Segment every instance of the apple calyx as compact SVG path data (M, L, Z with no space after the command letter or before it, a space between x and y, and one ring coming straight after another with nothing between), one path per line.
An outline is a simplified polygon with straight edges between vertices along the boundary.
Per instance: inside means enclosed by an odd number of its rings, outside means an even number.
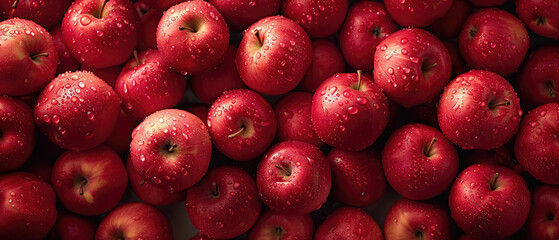
M374 36L378 38L379 36L380 38L382 34L382 30L381 26L376 26L378 27L373 28L371 32L373 35Z
M44 57L48 57L49 55L49 53L38 53L40 54L35 54L30 56L32 60L35 60L36 58L44 56Z
M240 134L245 130L245 127L243 126L241 126L239 130L236 132L232 134L228 135L228 139L231 139Z
M498 172L494 174L490 182L490 188L491 190L495 190L499 187L497 183L497 180L499 176L499 173Z
M536 19L536 26L538 26L546 24L546 18L542 16L538 16Z
M430 142L424 150L424 154L426 157L430 157L432 156L431 151L433 146L437 140L436 138L432 138L432 140Z
M216 182L212 182L212 188L210 192L210 197L213 199L218 198L220 196L220 192L219 190Z
M276 165L275 167L283 172L283 174L287 177L291 176L292 173L286 168L280 165Z
M19 0L15 0L11 7L13 8L11 9L16 9L19 2Z
M283 236L286 232L281 226L275 226L273 234L276 238L276 240L281 240Z
M83 196L84 194L84 187L87 183L87 179L82 177L82 178L79 191L80 196Z
M546 83L546 87L549 91L549 95L554 98L556 97L555 85L553 81L549 81Z

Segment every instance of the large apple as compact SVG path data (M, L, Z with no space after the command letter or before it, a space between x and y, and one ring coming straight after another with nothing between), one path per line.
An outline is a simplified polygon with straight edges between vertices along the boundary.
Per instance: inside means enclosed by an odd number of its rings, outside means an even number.
M435 35L441 38L452 38L457 37L469 15L470 15L473 9L473 5L467 0L453 0L452 5L445 15L438 19L429 26L429 30Z
M516 12L521 20L533 31L538 34L542 36L557 39L559 39L559 15L556 13L559 12L559 2L555 1L526 0L515 0Z
M403 198L390 207L384 223L385 240L413 239L452 240L454 236L453 229L454 227L448 209L435 203L415 201Z
M18 18L28 19L40 25L46 29L50 29L61 21L67 9L73 0L62 0L42 1L38 2L33 0L2 0L0 3L0 10L5 19Z
M357 208L344 207L337 210L328 217L318 228L315 234L315 240L336 240L340 239L363 240L383 240L382 232L378 225L372 217L362 210Z
M128 173L130 184L135 194L144 202L151 205L166 205L176 203L182 201L186 198L186 191L171 192L166 189L159 188L148 182L140 176L134 168L129 158L126 165Z
M532 206L529 217L526 223L527 235L527 239L532 239L551 240L556 239L559 234L559 223L557 216L559 213L559 186L541 185L532 190Z
M348 7L348 0L315 0L311 1L301 0L283 0L281 11L282 15L296 21L308 33L309 37L314 38L326 37L335 33L340 29L345 18Z
M319 147L323 144L323 143L313 130L313 126L311 120L311 108L313 96L312 94L304 92L292 92L285 95L274 104L274 109L278 124L277 137L278 141L297 140L307 142Z
M312 240L313 232L313 222L311 217L309 214L299 215L293 215L271 211L270 210L260 215L261 216L256 223L248 233L248 240L255 240Z
M280 10L281 0L252 0L248 1L244 0L209 0L209 2L215 6L223 16L229 26L235 30L241 31L247 28L252 24L262 18L274 15Z
M312 40L313 59L311 64L299 85L301 89L311 93L314 93L317 87L324 81L335 74L344 72L346 68L345 60L337 46L330 41L325 39Z
M533 106L537 106L553 102L559 102L559 45L552 45L539 48L532 53L524 65L518 78L517 85L518 93L523 103Z
M438 19L444 16L451 7L453 2L452 0L384 0L387 10L397 23L405 27L427 27Z
M27 160L33 151L36 141L35 128L33 120L33 114L31 108L22 101L18 99L0 95L0 172L3 172L15 170L22 166Z

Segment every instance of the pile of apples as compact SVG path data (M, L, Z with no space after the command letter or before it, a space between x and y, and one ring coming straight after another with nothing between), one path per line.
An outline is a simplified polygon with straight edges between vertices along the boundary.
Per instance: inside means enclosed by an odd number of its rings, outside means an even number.
M367 1L329 0L0 0L0 240L68 239L122 239L165 240L177 237L175 230L190 221L199 232L188 232L189 239L312 240L441 239L559 239L559 112L559 0L401 0ZM183 202L187 211L174 226L160 206Z

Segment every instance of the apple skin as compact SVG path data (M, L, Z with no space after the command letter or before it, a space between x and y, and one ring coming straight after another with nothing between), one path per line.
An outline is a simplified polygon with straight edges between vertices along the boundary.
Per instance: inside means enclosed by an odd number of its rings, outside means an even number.
M190 240L214 240L206 236L199 233L189 239Z
M129 239L148 239L171 240L173 239L173 232L171 223L167 217L157 209L149 205L142 203L126 203L113 210L103 218L96 232L96 240L111 240L120 238Z
M211 238L220 239L227 239L237 237L250 229L257 220L261 210L261 203L258 198L256 185L252 176L240 168L229 166L222 166L210 170L200 183L187 190L186 203L187 212L193 225L203 234Z
M0 172L5 172L15 170L22 166L25 163L32 153L36 143L36 137L35 128L33 120L33 114L31 108L22 101L18 99L6 96L0 95Z
M184 0L138 0L141 2L145 3L145 4L154 8L157 9L164 11L177 4L184 2Z
M90 149L99 145L106 140L111 134L117 122L120 110L120 101L117 95L111 87L103 81L91 73L78 71L61 74L50 82L41 93L34 107L35 122L42 132L54 143L63 148L75 151L80 151Z
M315 0L311 1L301 0L286 0L282 2L281 11L282 15L295 21L304 29L311 38L317 38L326 37L335 33L339 30L343 23L348 9L348 0Z
M81 66L81 71L87 71L92 73L96 76L104 81L110 86L114 89L115 89L115 87L116 81L123 67L122 65L99 69L93 68L91 68L84 65Z
M169 68L162 55L156 50L151 49L140 53L136 58L130 59L124 66L115 83L115 89L122 102L122 108L129 116L138 121L142 120L147 116L156 111L173 107L182 99L186 90L187 84L185 77Z
M309 214L297 215L293 215L275 212L269 210L262 214L258 220L248 233L248 240L275 240L279 239L284 240L312 240L313 232L313 222L311 217Z
M51 35L59 57L57 69L55 74L60 74L69 71L75 71L80 69L80 64L70 53L67 49L63 40L61 26L57 25L50 30Z
M160 188L165 188L171 192L182 191L192 186L202 178L206 172L208 168L211 156L212 147L210 137L204 123L196 116L186 111L174 109L166 109L154 113L149 116L136 128L132 134L132 141L130 147L130 156L133 166L140 176L153 185Z
M423 104L417 105L413 107L405 109L403 114L408 121L412 123L419 123L427 125L433 127L438 128L437 110L438 106L439 98L437 97L430 100ZM395 118L391 118L391 120L393 119Z
M136 47L139 36L138 32L140 28L140 19L131 1L127 0L75 0L66 13L62 21L62 35L67 48L71 53L81 64L86 65L92 68L104 68L118 65L123 63L128 60L133 51Z
M0 193L0 198L2 202L0 209L0 226L10 226L0 228L0 238L7 240L19 240L23 239L30 240L39 240L46 236L49 231L55 224L57 218L56 199L55 193L51 186L30 173L20 172L13 172L0 175L0 189L3 189Z
M43 155L38 153L40 151L35 151L20 169L20 170L34 175L41 180L50 184L50 180L52 167L56 158L52 159L48 156Z
M539 35L546 37L555 39L559 39L559 15L556 14L559 12L559 3L556 1L548 1L526 0L515 0L516 12L521 20L533 31Z
M208 114L207 125L212 138L213 145L222 153L233 160L242 161L253 159L264 153L268 148L274 139L277 129L277 122L276 117L272 108L265 99L256 92L246 89L238 89L224 92L212 105Z
M313 58L311 64L300 83L299 88L310 93L314 93L317 87L324 81L335 74L344 72L346 68L345 60L337 46L327 39L317 39L312 41Z
M384 5L380 2L366 1L362 1L353 5L347 13L346 20L341 29L339 34L340 48L344 58L351 67L355 69L359 69L365 71L369 71L373 69L374 62L373 61L377 45L392 33L398 30L399 26L395 23L388 13Z
M95 240L95 233L97 229L97 224L94 219L70 213L59 213L57 221L54 227L51 232L52 236L51 237L52 239L67 240Z
M380 135L387 124L389 116L388 100L380 88L376 85L368 78L355 73L344 73L342 74L336 74L323 82L317 89L313 96L311 111L311 119L313 124L313 128L322 141L331 146L345 150L356 151L362 150L373 144Z
M196 75L209 70L219 64L223 57L228 47L229 41L229 31L226 23L224 19L215 7L209 3L199 0L194 0L180 3L165 11L158 25L156 37L158 49L171 68L184 74Z
M426 31L418 28L408 28L393 33L381 42L377 47L374 58L374 81L391 100L407 108L424 103L440 94L440 92L449 81L452 73L451 60L449 53L440 40Z
M445 15L438 19L430 25L428 29L435 35L440 38L447 39L457 37L469 15L471 14L473 9L473 5L467 0L453 0L450 8Z
M403 198L390 207L384 223L385 240L408 239L426 239L433 240L454 239L453 223L447 208L433 203L427 202L415 201Z
M341 239L364 240L383 240L382 232L375 220L365 212L358 208L344 207L337 210L328 217L318 228L315 234L315 240L337 240Z
M128 116L125 112L121 110L119 117L113 131L109 137L104 143L106 145L114 149L118 154L124 154L128 153L130 149L130 145L132 138L131 136L134 129L140 123L133 119Z
M501 5L505 3L510 0L468 0L472 3L477 6L482 7L488 7Z
M559 151L558 138L559 130L557 124L559 120L559 103L550 103L538 107L529 112L524 118L521 123L518 134L515 140L514 152L518 161L525 170L537 179L545 183L555 185L559 185L559 156L555 153Z
M532 239L551 240L556 239L559 232L559 224L557 221L557 215L559 211L559 186L541 185L532 190L532 206L529 217L525 225L526 229L527 239Z
M313 130L313 126L311 120L311 108L313 96L311 93L303 92L290 92L277 101L274 106L274 109L278 124L277 133L277 137L278 141L297 140L309 143L321 148L323 143Z
M478 164L468 167L459 174L451 188L449 199L449 205L452 217L460 228L467 234L476 239L502 239L510 236L519 230L525 222L528 217L530 209L530 192L525 182L522 177L512 170L502 166L483 164Z
M138 40L138 44L137 48L140 50L157 49L157 45L156 38L157 28L160 20L163 15L163 11L158 9L153 8L140 1L140 2L133 3L140 17L140 28L139 32L140 36Z
M46 30L37 24L31 21L23 19L10 19L0 22L0 30L2 33L2 42L0 48L0 73L2 77L0 80L0 94L14 96L22 96L31 94L41 90L50 80L55 77L58 60L58 54L52 38Z
M37 2L33 0L16 0L6 0L2 0L0 3L0 10L4 18L8 19L13 18L17 18L28 19L40 25L46 29L50 29L61 21L66 10L71 4L72 0L55 0L46 2L46 1Z
M237 52L236 61L237 69L244 83L250 88L260 93L268 95L280 95L288 92L294 89L299 83L305 74L311 63L313 54L310 40L303 28L294 21L281 16L274 16L261 19L252 25L243 32L243 37Z
M394 132L387 141L382 152L382 163L387 180L396 192L405 197L414 200L424 200L432 198L439 195L449 188L458 173L459 161L458 154L453 144L445 138L443 134L435 128L425 125L412 123L404 126Z
M519 103L519 100L512 86L502 77L494 73L481 70L472 70L468 72L460 75L447 85L441 96L438 107L438 121L441 129L444 134L450 141L464 149L470 149L489 150L500 146L506 143L517 131L522 113Z
M188 104L185 108L185 110L193 114L199 118L205 123L207 122L208 114L209 114L210 106L204 104L194 103L190 103L192 104Z
M389 13L398 24L405 27L426 27L430 25L438 19L444 16L448 12L452 5L453 1L451 0L409 0L405 1L399 0L385 0L384 3Z
M166 189L159 188L148 182L141 177L134 168L129 158L126 165L128 174L130 185L137 196L144 202L151 205L166 205L176 203L183 201L186 197L186 191L171 192Z
M470 70L469 66L466 63L462 56L461 56L458 43L453 41L447 40L443 41L443 43L449 54L451 59L452 71L452 76L455 77Z
M262 200L271 210L279 212L288 212L291 214L306 214L320 208L327 198L330 191L331 183L331 176L330 167L327 159L321 151L314 145L300 141L291 140L279 143L270 148L259 164L257 170L256 179L259 195Z
M236 45L230 45L225 53L222 61L217 66L206 72L192 76L190 82L192 91L196 97L206 104L211 105L224 91L236 89L243 89L247 88L241 79L235 64L235 60L237 49Z
M503 10L494 8L488 8L477 11L470 15L463 27L459 37L459 47L465 60L471 68L491 71L499 74L503 76L516 72L524 59L529 46L529 36L523 23L513 15Z
M466 163L466 166L485 163L486 164L491 164L503 166L512 169L526 179L526 177L528 174L517 161L513 153L513 148L509 149L508 144L507 145L497 148L490 150L477 150L471 151L467 154L465 159L462 161Z
M555 102L559 102L559 98L557 95L559 91L559 45L551 45L539 48L532 53L524 65L518 78L517 83L518 94L522 100L523 104L527 104L531 106L539 106L548 103Z
M225 19L229 27L237 31L241 31L247 28L252 24L262 18L269 16L276 15L280 8L281 0L254 0L250 1L238 0L234 1L224 0L209 0L210 3L216 7Z

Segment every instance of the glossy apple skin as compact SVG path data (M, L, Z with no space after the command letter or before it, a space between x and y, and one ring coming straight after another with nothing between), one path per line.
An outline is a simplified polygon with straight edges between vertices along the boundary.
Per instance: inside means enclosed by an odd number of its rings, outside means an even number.
M94 219L70 213L59 213L57 221L51 232L54 236L53 235L53 239L67 240L95 240L95 233L97 229L97 224Z
M282 2L281 11L282 15L295 21L304 29L311 38L319 38L331 35L337 32L343 24L348 8L348 0L315 0L311 1L299 0L286 0Z
M281 0L255 0L251 1L237 0L233 1L227 0L209 0L210 3L216 7L225 19L229 27L235 30L241 31L247 28L252 24L262 18L269 16L276 15L280 8Z
M195 115L199 118L205 123L207 122L208 114L209 114L210 106L203 104L195 103L191 103L185 107L185 110Z
M330 41L325 39L317 39L312 41L313 58L311 64L300 83L299 88L310 93L314 93L317 87L324 81L335 74L345 72L346 66L345 60L337 46Z
M13 18L21 18L30 20L40 25L46 29L50 29L61 21L64 14L73 0L55 0L46 2L46 1L37 2L32 0L20 0L15 4L16 0L2 0L0 3L0 10L4 18L8 19ZM14 8L14 3L16 7Z
M278 124L277 137L278 141L297 140L312 144L318 147L322 146L323 143L313 130L313 126L311 120L311 108L313 96L311 93L303 92L292 92L285 95L274 104L274 109Z
M291 140L279 143L270 148L260 162L257 170L256 181L260 198L271 210L279 212L288 212L291 214L306 214L320 208L325 201L330 191L331 183L331 176L330 167L327 159L321 151L315 146L311 144L299 141ZM280 169L280 167L284 168L289 174Z
M440 240L447 239L449 240L454 239L453 224L449 212L446 207L441 206L434 203L409 200L410 199L403 198L390 207L384 223L384 232L386 240L406 239L427 239L431 240L440 239ZM418 234L423 238L417 238Z
M485 164L477 164L469 167L460 173L451 188L449 199L449 205L452 217L460 228L467 234L477 239L502 239L510 236L519 230L527 219L530 209L530 193L528 188L522 177L512 170L505 167ZM491 182L494 182L495 188L492 189Z
M293 215L275 212L269 210L262 214L258 220L248 233L248 240L275 240L279 239L284 240L312 240L313 232L313 222L311 217L309 214L299 215Z
M432 198L439 195L449 188L458 173L459 161L458 154L453 144L445 138L443 134L435 128L425 125L412 123L404 126L394 132L387 141L382 152L382 164L388 181L395 191L406 198L414 200L424 200Z
M211 238L220 239L225 239L234 238L249 230L257 220L261 210L261 203L257 195L256 185L252 176L240 168L229 166L222 166L209 171L202 181L193 187L187 190L186 205L188 214L193 225L203 234Z
M391 100L407 108L424 103L440 94L440 92L450 79L452 71L450 55L440 40L426 31L418 28L408 28L393 33L379 44L375 53L374 60L374 81Z
M304 30L294 21L281 16L274 16L261 19L255 23L243 32L243 38L240 44L237 52L236 61L237 69L244 83L250 88L260 93L270 95L280 95L289 92L297 86L305 74L312 61L312 46L309 38Z
M527 0L515 0L516 12L519 17L531 30L540 35L546 37L555 39L559 39L559 15L556 13L559 12L559 3L556 1L549 1Z
M471 14L473 9L473 5L467 0L453 0L450 8L445 15L438 19L429 26L429 30L435 35L440 38L445 38L445 39L457 37L469 15Z
M523 119L517 136L515 142L514 151L518 161L525 170L537 179L545 183L555 185L559 184L559 157L556 153L559 149L558 140L559 128L558 124L559 118L559 103L550 103L538 107L528 113Z
M0 95L0 172L5 172L15 170L22 166L27 160L33 151L36 141L35 128L33 120L33 114L31 108L22 101L18 99L6 96Z
M557 215L559 212L559 186L541 185L532 190L532 206L529 217L526 223L527 235L527 239L534 239L551 240L556 239L559 229L559 224L557 220Z
M128 60L136 46L139 38L140 19L132 3L128 0L113 0L109 1L101 0L76 0L72 4L65 15L62 21L62 35L67 48L71 53L79 62L92 68L104 68L118 65L123 63ZM99 9L103 9L101 14Z
M80 69L80 64L70 53L67 49L62 36L62 31L60 25L57 25L50 30L51 35L59 57L58 62L57 71L56 69L56 74L60 74L69 71L75 71Z
M0 210L3 214L0 214L0 226L10 226L0 228L0 238L7 240L18 240L22 239L37 240L41 239L46 236L49 231L55 224L57 218L56 199L55 193L50 185L29 173L21 172L14 172L0 175L0 189L3 189L0 193L1 205Z
M202 178L207 171L211 157L211 140L205 125L198 117L186 111L174 109L166 109L154 113L149 116L136 128L132 134L132 140L130 148L131 159L133 166L141 177L158 188L165 188L172 192L184 190L192 186Z
M318 228L315 234L315 240L337 240L341 239L364 240L383 240L382 232L375 220L361 209L348 207L344 207L337 210L328 217Z
M405 27L426 27L445 15L451 7L453 2L452 0L409 0L405 1L397 0L385 0L384 3L389 13L398 24Z
M359 84L359 76L355 73L345 73L341 74L337 74L324 81L317 89L313 96L311 111L311 119L313 124L313 128L322 141L334 147L345 150L356 151L362 150L373 144L380 135L387 124L389 116L388 100L380 88L372 82L369 78L362 76L358 90L356 90Z
M96 240L112 240L117 238L134 239L148 239L173 240L173 232L171 223L167 217L157 209L149 205L142 203L127 203L122 205L121 205L109 213L101 222L96 232Z
M139 54L137 59L135 58L130 59L124 66L115 83L115 90L119 96L122 102L122 109L131 117L138 121L142 120L147 116L156 111L173 107L182 99L186 90L187 84L185 77L169 68L161 54L157 50L151 49Z
M104 143L106 145L114 149L117 153L121 154L125 154L129 152L130 148L130 144L132 139L131 135L136 126L140 123L139 122L129 117L125 112L121 110L119 117L113 131L109 137Z
M0 45L0 73L2 77L0 80L0 94L4 94L12 96L22 96L31 94L41 90L51 79L55 77L58 60L58 54L52 38L46 30L37 24L31 21L22 19L10 19L0 22L0 30L2 34Z
M523 23L513 15L503 10L494 8L487 8L474 12L466 21L459 36L459 46L463 57L471 68L491 71L504 76L516 72L523 60L527 52L529 45L529 36Z
M173 6L182 2L184 2L184 0L140 0L140 2L142 2L146 4L147 5L160 10L166 10Z
M129 158L126 165L126 167L130 184L135 194L144 202L151 205L166 205L170 204L177 203L184 200L186 196L186 191L171 192L166 189L159 188L148 182L140 176L134 168Z
M138 49L143 50L153 49L157 49L156 35L159 22L163 14L163 11L158 9L153 8L140 1L140 2L133 3L140 17L140 28L139 32L140 36L138 40Z
M212 105L208 114L207 126L212 137L212 142L217 149L229 158L240 161L244 161L256 158L267 150L276 135L277 127L277 122L276 117L272 108L261 95L255 92L247 89L238 89L224 92ZM241 130L244 129L241 133L230 138L231 135Z
M111 67L97 69L99 68L91 68L87 66L83 65L81 67L81 71L87 71L92 73L99 78L100 78L104 81L110 86L114 89L115 89L115 87L116 81L123 67L122 65Z
M185 74L200 74L216 66L222 59L228 47L229 41L229 31L226 23L221 15L215 7L209 3L199 0L185 2L175 5L165 12L158 25L156 38L158 49L163 56L166 62L175 70ZM187 29L181 30L184 26Z
M215 67L210 70L200 74L192 76L190 81L192 92L193 90L194 95L204 103L210 105L225 91L236 89L243 89L247 88L241 79L236 67L235 59L237 48L234 44L229 46L223 57L222 61Z
M539 48L530 55L523 67L517 81L517 87L519 95L522 100L523 104L527 104L533 106L537 106L553 102L559 102L558 91L559 93L559 45L552 45Z
M522 113L516 93L510 84L503 78L495 73L479 70L472 70L468 72L460 75L448 84L442 94L439 103L437 116L440 128L444 134L450 141L464 149L470 149L489 150L500 146L506 143L517 131Z
M344 58L351 67L355 69L359 69L365 71L369 71L373 69L374 62L373 61L377 45L392 33L400 28L393 20L382 3L370 1L362 1L353 5L349 10L347 14L346 20L340 31L340 48Z

